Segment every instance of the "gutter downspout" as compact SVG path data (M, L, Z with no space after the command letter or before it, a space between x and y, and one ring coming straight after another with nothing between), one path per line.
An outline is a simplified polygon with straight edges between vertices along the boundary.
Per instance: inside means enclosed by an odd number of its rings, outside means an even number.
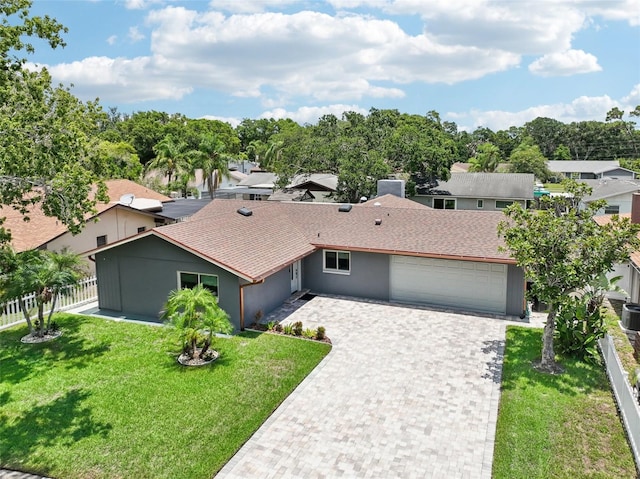
M263 279L249 283L239 285L239 290L240 312L240 330L243 331L245 330L244 323L244 288L264 283L265 279Z

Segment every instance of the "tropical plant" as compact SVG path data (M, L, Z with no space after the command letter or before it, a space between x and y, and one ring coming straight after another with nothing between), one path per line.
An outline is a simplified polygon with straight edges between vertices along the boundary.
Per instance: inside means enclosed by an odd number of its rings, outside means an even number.
M190 360L207 359L213 339L215 333L231 333L233 328L228 315L218 304L218 299L212 292L200 284L191 289L187 288L170 291L163 316L167 323L180 331L180 338L182 342L182 353Z
M187 147L186 143L175 140L172 135L167 135L152 148L157 156L146 165L146 171L157 169L161 171L163 175L167 177L170 184L173 177L181 171L185 169L185 167L188 162L186 158L187 154Z
M499 148L491 143L483 143L478 146L476 155L469 160L470 165L469 172L483 172L494 173L498 168L501 157Z
M592 310L588 295L572 298L559 307L559 311L556 317L555 332L555 340L558 351L563 354L573 356L591 362L597 361L599 357L597 346L597 341L605 335L606 329L602 312L599 307Z
M54 312L58 296L67 294L73 285L77 285L86 274L86 263L80 256L65 249L59 252L32 250L16 254L12 253L5 255L5 263L10 266L0 276L0 302L17 299L20 309L24 316L30 331L30 335L36 337L43 337L51 331L51 319ZM37 319L32 322L31 313L26 304L24 297L32 292L35 296L37 315ZM44 312L45 305L52 303L45 322Z

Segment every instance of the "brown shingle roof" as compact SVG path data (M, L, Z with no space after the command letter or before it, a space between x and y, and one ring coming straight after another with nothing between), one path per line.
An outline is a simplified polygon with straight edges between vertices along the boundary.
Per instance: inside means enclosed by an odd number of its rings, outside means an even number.
M330 248L384 253L453 258L508 263L514 263L507 253L498 252L498 248L502 243L497 234L497 225L505 216L500 212L482 212L458 210L441 210L353 205L351 212L340 212L338 204L259 202L216 199L187 221L154 229L153 233L197 254L249 280L259 280L320 248ZM247 206L252 212L251 216L240 215L236 210Z

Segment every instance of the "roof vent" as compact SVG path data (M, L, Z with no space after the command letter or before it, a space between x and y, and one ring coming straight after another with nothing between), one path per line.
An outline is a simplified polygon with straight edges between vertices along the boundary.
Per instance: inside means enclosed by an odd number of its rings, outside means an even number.
M376 219L374 220L375 224L376 225L381 225L382 223L382 219Z
M381 203L377 201L374 203L374 206L378 207L381 206Z
M238 213L243 216L247 217L252 215L253 211L248 208L244 207L237 209L237 213Z
M350 204L344 204L339 207L339 212L350 212L352 208L352 205Z

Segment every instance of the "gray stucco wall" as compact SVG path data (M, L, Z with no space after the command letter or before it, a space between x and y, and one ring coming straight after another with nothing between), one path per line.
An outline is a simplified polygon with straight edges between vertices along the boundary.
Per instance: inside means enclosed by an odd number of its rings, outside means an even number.
M244 322L246 328L256 321L256 313L260 310L265 315L277 308L291 295L291 284L289 266L267 278L264 283L248 286L243 288L244 300Z
M160 321L159 314L163 308L170 291L178 287L178 271L217 275L220 305L230 316L236 328L239 328L239 281L236 276L154 236L149 236L97 254L96 259L96 270L98 281L99 308L119 311L132 316L138 315L148 319L155 319Z
M384 254L357 252L351 252L351 271L349 275L329 273L323 272L323 251L317 251L303 260L303 288L309 289L313 292L328 294L335 294L389 301L389 280L390 276L389 269L389 256Z
M519 316L524 312L525 291L525 281L524 272L520 267L513 265L508 265L507 278L507 296L506 311L507 315Z

